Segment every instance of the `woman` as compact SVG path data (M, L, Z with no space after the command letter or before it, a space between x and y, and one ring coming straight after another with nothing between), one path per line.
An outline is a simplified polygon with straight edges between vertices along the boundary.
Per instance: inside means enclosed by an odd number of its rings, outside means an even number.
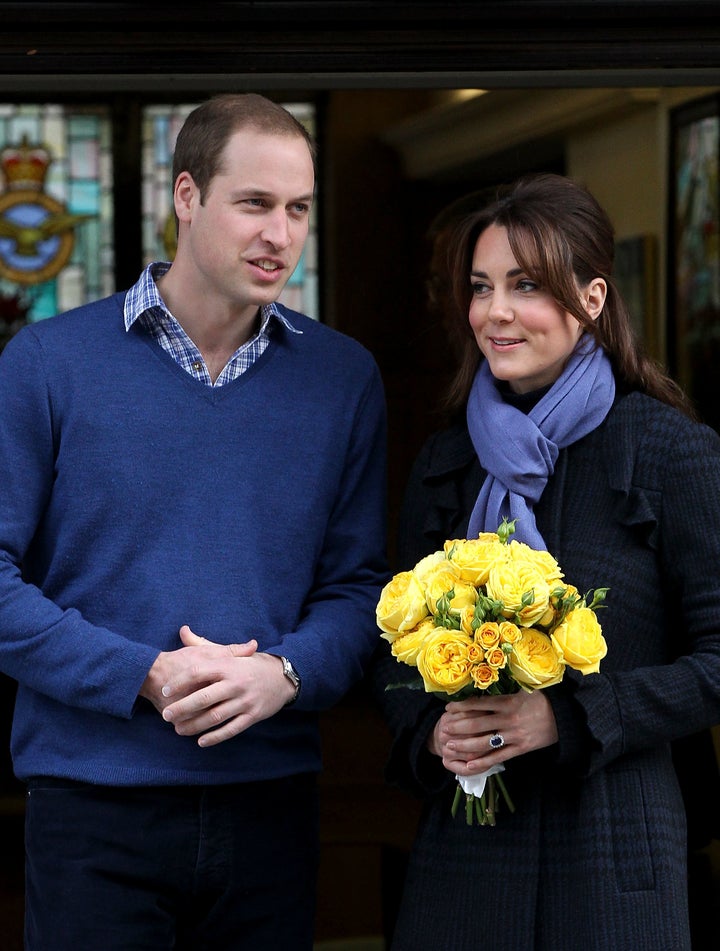
M585 189L563 176L541 175L521 179L459 225L450 262L456 301L460 367L449 399L457 420L426 443L411 474L401 521L399 568L404 571L448 540L496 530L504 516L517 520L515 538L554 554L566 576L580 591L608 586L607 606L599 616L608 648L598 673L583 676L568 670L562 683L542 691L445 703L418 690L383 690L410 674L383 649L374 671L374 686L394 737L387 778L424 798L423 813L410 858L392 951L545 951L682 951L689 948L685 813L670 746L720 721L720 438L696 420L677 386L642 353L611 275L614 241L609 218ZM516 812L499 811L496 826L470 827L450 813L456 777L477 774L499 763Z

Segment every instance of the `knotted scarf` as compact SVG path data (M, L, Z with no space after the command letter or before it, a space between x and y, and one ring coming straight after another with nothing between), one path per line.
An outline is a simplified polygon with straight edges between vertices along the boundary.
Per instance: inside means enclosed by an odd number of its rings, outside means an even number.
M499 391L486 360L481 363L472 385L467 406L467 422L473 444L482 467L488 474L481 488L469 521L468 538L474 538L481 532L495 532L504 518L516 521L514 538L540 550L547 548L537 527L533 509L553 472L560 449L572 444L598 427L608 414L614 399L615 385L609 358L586 333L581 338L559 378L527 414L506 402Z

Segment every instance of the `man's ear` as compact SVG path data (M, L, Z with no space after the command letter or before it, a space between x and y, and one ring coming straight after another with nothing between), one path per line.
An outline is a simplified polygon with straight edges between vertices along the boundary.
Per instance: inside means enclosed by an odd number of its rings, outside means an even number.
M179 221L189 221L192 215L193 200L198 193L197 187L191 175L187 172L181 172L177 177L174 188L173 197L175 212Z

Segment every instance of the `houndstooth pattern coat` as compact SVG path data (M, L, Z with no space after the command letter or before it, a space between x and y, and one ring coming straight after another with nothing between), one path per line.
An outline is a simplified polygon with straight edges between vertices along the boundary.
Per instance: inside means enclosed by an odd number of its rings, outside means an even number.
M569 582L582 591L603 585L611 589L600 618L609 649L599 674L584 677L572 671L548 693L558 723L559 743L508 762L504 778L517 812L500 811L495 827L471 827L449 814L456 781L424 747L444 704L420 691L383 689L412 672L395 661L383 640L372 675L372 687L394 737L387 779L424 798L423 812L412 851L391 951L689 951L685 809L672 754L673 743L689 742L720 720L720 438L712 431L642 393L620 396L605 422L593 433L561 452L555 470L536 509L538 527ZM449 539L465 537L468 518L484 476L463 423L430 438L415 464L404 501L397 570L405 570ZM718 781L714 757L708 775Z

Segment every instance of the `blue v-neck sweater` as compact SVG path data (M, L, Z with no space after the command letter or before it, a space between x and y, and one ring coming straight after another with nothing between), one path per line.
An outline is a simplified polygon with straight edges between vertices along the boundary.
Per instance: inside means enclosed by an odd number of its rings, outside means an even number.
M357 678L377 639L374 610L385 573L385 402L377 367L370 354L355 341L301 315L287 312L299 335L277 324L271 345L254 366L229 385L214 389L194 380L139 328L124 331L123 292L21 330L0 357L0 668L20 683L11 742L16 776L50 775L110 785L225 783L270 778L321 768L316 712L335 703ZM181 647L177 631L184 624L213 641L228 643L257 638L260 649L288 656L303 678L298 703L219 746L201 750L194 737L179 737L138 691L159 651Z

